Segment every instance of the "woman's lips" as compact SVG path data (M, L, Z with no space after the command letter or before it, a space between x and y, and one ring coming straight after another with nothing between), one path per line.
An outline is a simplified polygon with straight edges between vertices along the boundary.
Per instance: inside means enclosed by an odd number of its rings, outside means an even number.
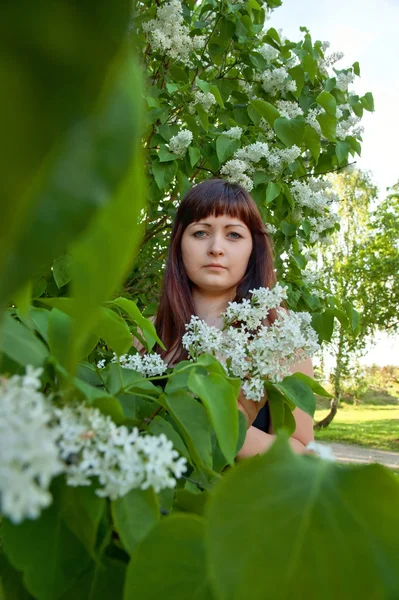
M206 265L205 268L217 269L221 270L225 270L227 268L223 266L218 264L208 264L210 265Z

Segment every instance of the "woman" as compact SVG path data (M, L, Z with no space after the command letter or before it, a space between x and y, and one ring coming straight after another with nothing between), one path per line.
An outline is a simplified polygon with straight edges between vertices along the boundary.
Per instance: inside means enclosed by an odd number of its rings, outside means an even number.
M192 315L197 315L209 325L222 328L222 315L229 301L239 301L249 296L249 290L261 287L273 287L275 280L271 243L263 225L257 206L247 191L239 186L220 179L211 179L202 182L189 190L178 209L173 227L162 293L155 324L158 334L168 350L157 349L170 365L188 357L180 342ZM270 419L266 395L261 403L247 400L241 391L237 405L247 418L248 427L245 443L236 458L241 459L266 451L275 440ZM307 444L314 439L312 418L297 407L293 413L296 423L296 429L290 440L291 446L296 453L303 453ZM301 372L313 377L312 363L309 359L292 367L292 372ZM276 317L275 310L268 317L270 324Z

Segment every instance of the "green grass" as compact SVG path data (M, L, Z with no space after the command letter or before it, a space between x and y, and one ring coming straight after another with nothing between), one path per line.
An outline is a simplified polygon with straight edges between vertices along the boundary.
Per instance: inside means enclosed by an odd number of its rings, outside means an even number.
M342 402L332 423L325 429L315 432L315 440L322 440L357 444L379 449L399 451L399 404L369 405L349 405ZM315 422L319 421L329 413L329 407L320 408L320 404L315 414Z

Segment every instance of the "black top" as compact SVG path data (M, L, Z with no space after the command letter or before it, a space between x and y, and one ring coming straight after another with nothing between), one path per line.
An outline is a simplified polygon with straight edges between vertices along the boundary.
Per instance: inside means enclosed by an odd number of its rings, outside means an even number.
M270 412L268 402L266 402L265 406L261 408L254 422L253 421L253 426L267 433L269 432L270 420Z

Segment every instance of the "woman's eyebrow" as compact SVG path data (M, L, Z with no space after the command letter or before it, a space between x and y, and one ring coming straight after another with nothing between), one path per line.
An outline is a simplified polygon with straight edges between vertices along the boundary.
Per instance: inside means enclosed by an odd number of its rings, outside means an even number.
M191 227L197 225L199 226L212 227L212 224L200 222L196 222L191 224L187 227ZM224 226L225 228L232 227L241 227L245 229L249 229L244 225L236 223L235 223L233 224L228 224Z

